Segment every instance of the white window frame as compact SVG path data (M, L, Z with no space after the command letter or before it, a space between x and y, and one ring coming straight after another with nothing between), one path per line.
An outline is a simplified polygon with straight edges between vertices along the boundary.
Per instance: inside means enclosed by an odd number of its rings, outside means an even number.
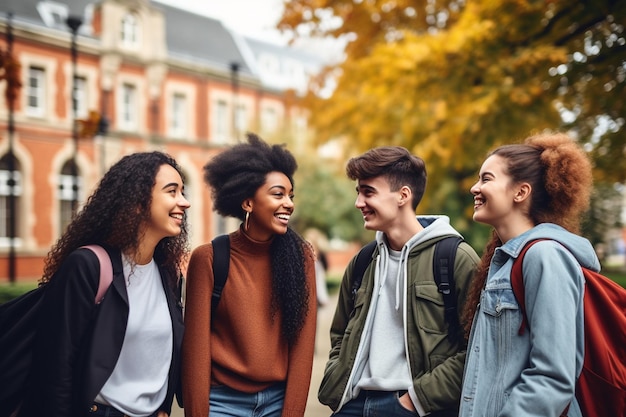
M119 116L119 125L120 129L128 131L135 131L138 127L138 120L139 116L138 111L137 85L128 82L124 82L120 87L120 108L118 116Z
M272 135L276 133L278 129L278 113L275 108L267 106L262 108L261 113L261 132L265 135Z
M178 92L174 92L171 97L169 132L170 136L177 138L184 138L187 134L188 99L184 93Z
M244 135L248 129L248 111L247 107L243 104L237 104L235 111L235 117L234 121L235 125L235 129L238 135Z
M74 79L75 84L72 84L71 88L72 90L72 113L74 110L74 103L76 106L76 114L79 119L84 119L89 115L88 108L88 82L87 78L83 76L77 75ZM74 85L76 85L76 89L74 89Z
M217 99L214 103L214 108L212 120L213 142L219 144L227 143L228 140L231 122L229 104L227 100L223 99Z
M122 44L125 48L132 49L136 49L140 46L140 41L139 18L135 13L130 12L125 14L121 21L121 26L120 39Z
M66 25L65 21L68 17L69 11L68 5L47 0L49 1L42 1L38 2L36 8L47 27L53 27L61 29L66 29Z
M2 168L0 171L0 247L5 248L11 245L8 227L9 218L8 207L8 201L11 190L9 183L11 176L11 171ZM15 182L13 189L13 194L16 201L15 207L17 212L19 212L19 201L22 194L22 177L20 171L16 170L13 173L13 178ZM15 246L21 246L22 242L21 238L19 236L15 236L13 242ZM16 230L16 235L20 233Z
M28 67L28 77L26 89L26 113L28 116L39 117L44 117L46 110L46 68L33 65Z
M74 180L73 175L60 173L59 176L59 181L57 191L57 198L59 202L59 212L60 230L64 231L71 221L73 216L72 208L74 196L73 188L74 186ZM77 173L77 185L78 187L76 199L77 197L77 205L81 199L83 187L82 179L79 173Z

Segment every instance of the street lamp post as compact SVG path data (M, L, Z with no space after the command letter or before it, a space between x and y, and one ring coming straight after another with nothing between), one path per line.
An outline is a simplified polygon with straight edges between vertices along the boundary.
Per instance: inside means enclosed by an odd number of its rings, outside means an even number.
M240 135L238 121L238 102L239 80L238 74L239 75L240 66L238 62L233 62L230 64L231 76L231 81L233 94L232 127L236 141L240 141Z
M77 75L77 55L78 55L76 39L78 30L82 24L82 18L75 16L69 16L66 20L66 24L70 30L72 35L71 42L72 76L72 99L73 119L72 128L73 150L71 170L73 180L72 191L72 215L76 214L78 203L78 193L79 189L78 178L77 160L79 133L78 128L78 114L77 91L77 83L76 79Z
M15 177L16 179L14 152L14 148L13 144L15 127L14 118L15 98L11 94L7 94L8 114L8 142L9 146L8 153L8 165L10 177L8 181L9 185L8 207L9 211L9 234L9 248L8 271L9 281L13 284L16 280L16 220L16 197L15 192L16 184ZM7 21L7 56L13 59L13 44L14 40L12 22L13 13L9 12ZM7 92L11 87L9 83L16 81L7 79Z

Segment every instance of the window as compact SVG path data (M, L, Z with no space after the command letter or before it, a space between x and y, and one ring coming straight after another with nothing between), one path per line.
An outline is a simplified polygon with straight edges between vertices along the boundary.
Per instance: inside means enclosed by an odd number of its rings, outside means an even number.
M27 102L26 112L30 116L42 117L45 112L45 72L43 68L37 67L29 67L28 74L28 81L26 90Z
M43 21L48 27L53 27L65 30L68 30L65 22L68 15L68 5L50 1L39 1L37 4L37 10Z
M265 134L270 135L276 133L278 123L277 120L277 114L274 108L267 107L262 110L261 117L261 131Z
M60 230L64 232L72 219L80 197L82 188L82 182L78 172L78 168L74 165L73 161L69 161L64 164L61 172L58 191L58 199L60 203Z
M228 116L228 103L223 100L217 100L215 107L214 116L212 121L213 127L214 125L213 134L214 138L213 139L215 143L219 143L221 144L226 143L228 136L229 117Z
M170 126L169 128L171 136L182 138L186 135L187 100L185 95L180 93L176 93L172 95L171 111Z
M73 91L72 95L73 99L73 111L76 111L77 119L83 119L87 118L88 114L87 105L87 83L85 77L75 77L74 80Z
M121 24L121 38L122 44L126 47L137 47L139 43L138 32L138 22L136 17L133 13L128 13L123 17Z
M120 128L124 130L136 130L137 126L137 120L136 89L134 85L128 84L122 84L121 101Z
M235 113L235 130L238 139L246 132L248 128L247 111L246 107L243 105L237 105Z
M19 162L13 157L13 171L11 176L11 170L9 156L6 155L0 159L0 246L7 247L10 245L11 231L12 226L14 227L13 232L14 244L18 245L22 242L17 238L18 232L17 221L18 217L17 214L20 213L20 197L22 193L21 175ZM13 211L11 208L11 190L13 197ZM10 189L13 184L13 190Z

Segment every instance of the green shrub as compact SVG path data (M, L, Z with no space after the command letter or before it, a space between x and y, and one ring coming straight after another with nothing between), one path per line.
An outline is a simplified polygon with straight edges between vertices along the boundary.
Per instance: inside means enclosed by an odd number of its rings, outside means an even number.
M21 282L17 283L0 283L0 304L4 303L25 293L37 287L37 282Z

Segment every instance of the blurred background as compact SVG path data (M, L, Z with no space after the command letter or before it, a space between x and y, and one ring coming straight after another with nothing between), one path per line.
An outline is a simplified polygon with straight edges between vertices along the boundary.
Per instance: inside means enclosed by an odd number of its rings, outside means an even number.
M41 275L44 257L110 165L127 153L158 149L173 155L185 170L192 248L239 226L213 212L208 191L202 180L202 166L226 146L242 141L249 130L271 143L285 143L300 162L296 178L296 211L291 225L300 233L315 230L327 259L327 278L331 292L351 256L374 235L363 228L361 216L354 207L355 185L344 174L346 160L375 146L400 144L426 160L429 183L418 213L446 214L480 254L490 230L471 221L472 201L469 189L487 152L500 144L520 141L530 134L552 129L567 132L587 150L594 163L594 197L585 221L584 235L592 241L609 275L625 283L626 163L626 93L626 2L614 0L551 1L489 0L315 0L232 0L228 2L121 0L0 0L0 292L21 292Z

